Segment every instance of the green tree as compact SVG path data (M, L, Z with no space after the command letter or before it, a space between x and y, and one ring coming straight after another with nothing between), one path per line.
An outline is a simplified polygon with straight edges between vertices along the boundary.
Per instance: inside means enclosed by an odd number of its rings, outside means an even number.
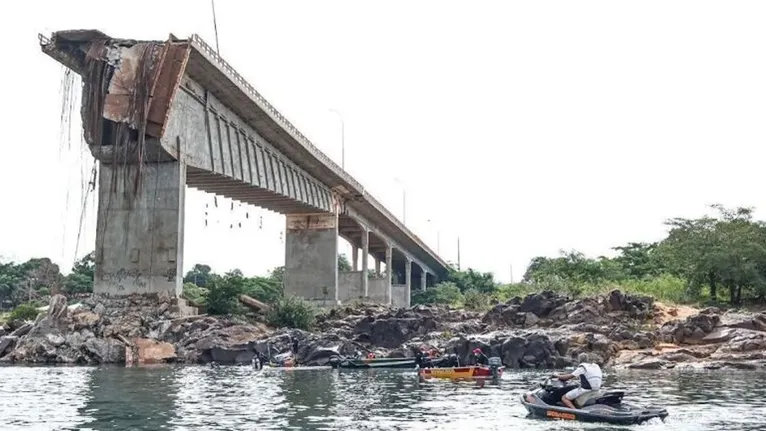
M613 249L621 253L612 260L618 265L620 271L629 278L640 279L655 277L664 272L664 268L661 260L656 257L657 243L631 242L624 246L614 247Z
M494 279L492 272L480 272L469 268L465 271L458 271L451 267L450 266L446 281L452 283L463 293L472 289L485 294L490 294L495 292L498 288L498 284Z
M348 259L345 254L339 254L337 259L338 265L338 270L342 272L345 272L352 271L352 267Z
M698 294L702 286L707 285L712 300L716 300L718 296L717 286L722 285L728 290L729 300L732 304L739 304L742 299L743 291L757 297L762 297L766 291L766 227L762 222L752 220L752 208L738 208L730 210L718 205L711 205L718 213L717 217L703 217L696 219L674 218L666 222L671 228L667 238L661 242L658 251L666 262L670 272L687 280L691 294Z
M211 267L209 265L201 264L195 264L192 268L184 277L184 283L193 283L201 287L207 287L213 274Z
M212 315L227 315L239 313L240 309L238 298L245 290L246 280L237 269L222 276L212 276L207 279L207 287L208 291L206 303L206 311Z
M446 281L439 283L425 291L419 290L413 290L411 296L411 302L413 305L424 304L432 304L449 305L457 307L464 305L465 298L459 287L453 282Z
M93 291L93 287L95 272L95 252L90 252L74 263L71 273L64 278L64 291L67 293L85 293Z
M568 252L561 251L560 256L555 258L543 257L533 258L523 277L524 282L539 282L554 278L563 279L578 283L597 283L607 280L618 280L622 275L618 264L607 258L603 257L596 259L588 258L581 252L573 250Z

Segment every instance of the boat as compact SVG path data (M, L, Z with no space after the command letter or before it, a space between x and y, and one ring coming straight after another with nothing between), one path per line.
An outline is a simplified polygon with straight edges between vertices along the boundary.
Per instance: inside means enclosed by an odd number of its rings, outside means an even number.
M579 387L579 383L575 384L566 384L555 378L548 379L521 396L521 402L532 417L587 422L600 422L623 425L639 424L655 418L663 420L669 415L665 408L654 406L648 406L644 407L623 403L624 391L614 391L596 390L587 392L573 401L577 409L570 409L560 402L562 395L573 389Z
M403 358L345 358L338 356L331 357L329 364L334 368L350 368L354 369L379 368L408 369L423 368L427 367L450 366L457 363L457 357L454 355L447 355L433 358L420 355L415 357Z
M331 358L329 364L334 368L345 368L358 369L379 368L412 369L416 367L416 362L415 358L344 358L337 356Z
M293 368L296 364L295 358L293 356L292 352L286 352L281 354L276 355L267 363L263 365L273 368Z
M449 367L420 368L418 375L426 379L433 378L461 380L466 379L496 379L501 378L504 368L499 357L490 357L487 366L481 365Z

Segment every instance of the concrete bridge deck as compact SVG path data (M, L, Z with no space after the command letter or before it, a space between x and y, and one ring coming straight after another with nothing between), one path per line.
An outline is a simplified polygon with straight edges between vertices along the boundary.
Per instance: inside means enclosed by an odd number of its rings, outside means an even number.
M371 195L359 183L319 150L224 60L197 35L181 40L172 35L165 41L140 41L112 38L96 30L69 30L54 33L50 38L40 36L41 50L83 77L83 120L85 140L100 163L99 198L95 290L107 293L122 294L138 292L181 291L183 258L183 184L287 215L284 291L314 300L332 303L359 298L407 306L412 283L424 288L446 273L447 264ZM337 236L345 237L354 247L354 272L337 273ZM381 263L386 263L386 277L370 277L367 272L369 256L375 261L376 275L382 274ZM361 269L357 265L357 254L361 254Z

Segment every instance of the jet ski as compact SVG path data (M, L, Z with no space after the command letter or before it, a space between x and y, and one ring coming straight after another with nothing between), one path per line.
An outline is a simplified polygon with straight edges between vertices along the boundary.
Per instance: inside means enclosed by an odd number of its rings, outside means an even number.
M665 408L653 406L644 407L622 403L624 391L606 391L602 389L587 392L572 401L578 409L571 409L561 404L561 397L572 389L579 387L579 383L575 384L570 383L566 384L558 379L550 378L521 396L521 402L532 417L589 422L603 422L622 425L637 424L656 418L663 420L669 415Z

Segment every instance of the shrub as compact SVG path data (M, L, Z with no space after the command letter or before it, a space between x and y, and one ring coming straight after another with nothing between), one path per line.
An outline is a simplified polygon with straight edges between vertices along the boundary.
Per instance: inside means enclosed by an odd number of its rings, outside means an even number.
M237 297L244 291L244 279L240 276L235 275L231 276L228 275L223 277L212 277L208 282L208 291L205 308L207 313L213 315L226 315L238 313L241 308Z
M34 305L30 304L22 304L14 308L10 314L9 320L32 320L37 319L38 311Z
M272 304L271 309L266 315L266 321L272 326L307 330L311 329L315 324L318 311L314 305L301 298L292 296L285 296Z
M201 287L193 283L185 283L183 286L183 290L182 297L192 302L197 305L204 306L206 302L209 291L207 288Z
M430 304L449 305L455 307L459 307L463 306L465 299L458 286L452 282L441 282L430 288L425 291L420 290L412 291L411 298L411 302L413 305L424 304Z
M482 293L477 290L473 289L468 289L464 294L464 300L465 308L470 310L481 311L485 311L489 309L497 300L491 295L484 293Z

